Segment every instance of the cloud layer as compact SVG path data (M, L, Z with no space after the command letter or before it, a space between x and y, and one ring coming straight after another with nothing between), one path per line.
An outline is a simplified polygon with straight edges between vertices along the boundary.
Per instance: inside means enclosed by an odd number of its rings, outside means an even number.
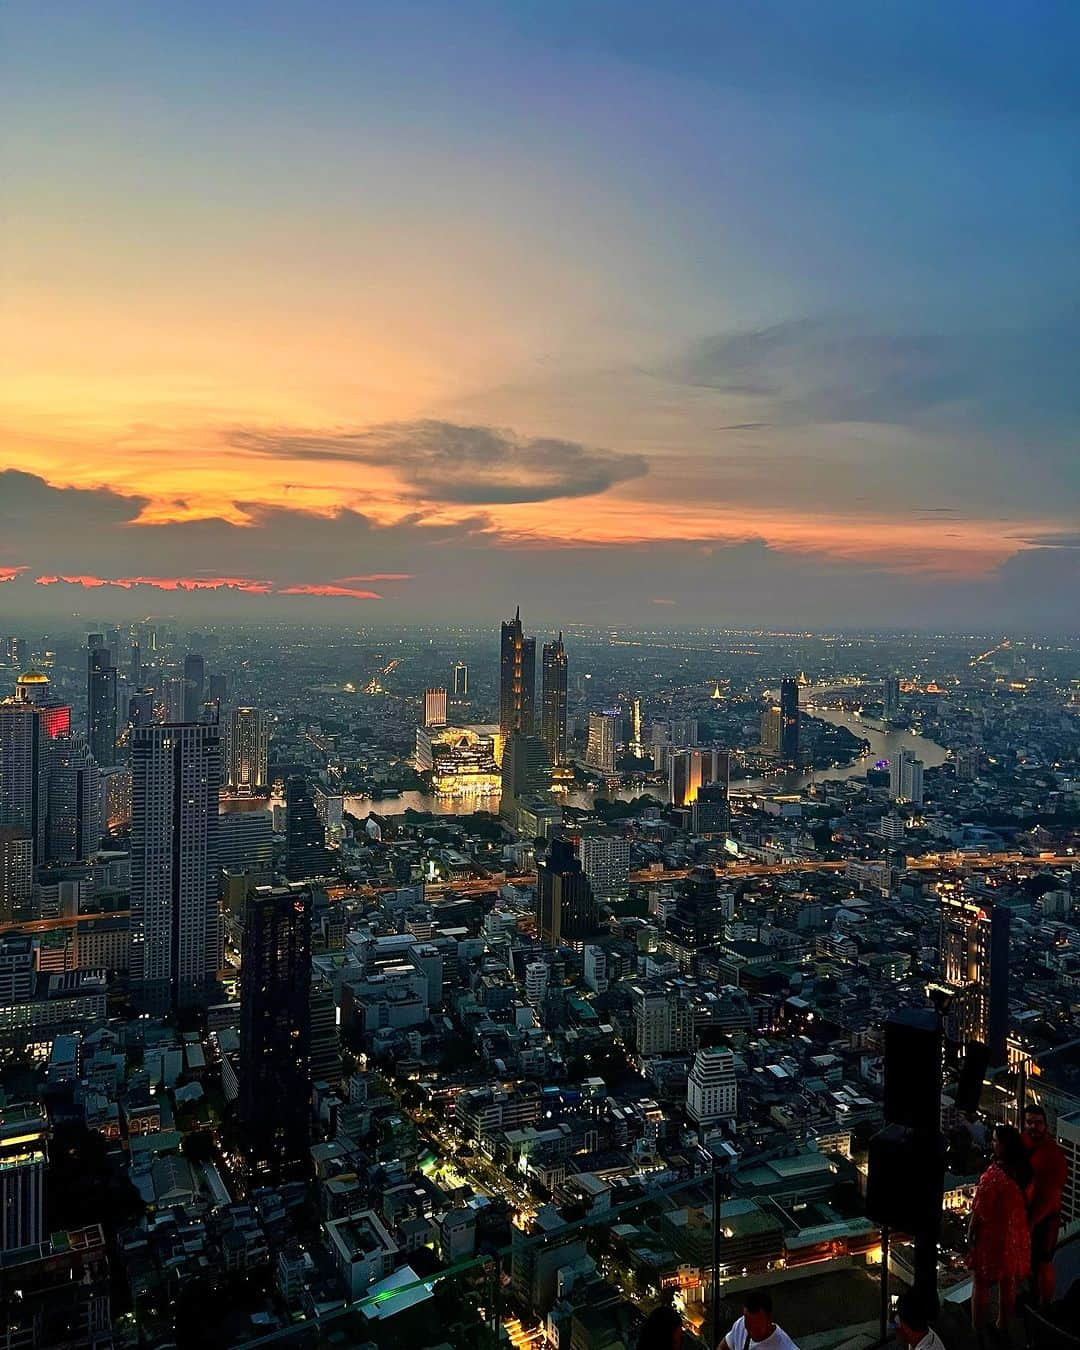
M318 433L289 430L270 431L238 430L228 434L230 444L250 455L293 462L369 464L388 469L400 478L407 494L420 501L470 505L536 503L561 498L580 498L600 494L617 484L645 475L649 467L642 456L592 449L575 442L546 438L522 438L511 432L483 426L463 426L435 419L408 423L388 424L354 432Z

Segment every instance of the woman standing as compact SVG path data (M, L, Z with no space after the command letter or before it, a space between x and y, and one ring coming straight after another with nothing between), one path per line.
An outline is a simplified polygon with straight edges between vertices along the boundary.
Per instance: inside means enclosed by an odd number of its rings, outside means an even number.
M999 1290L998 1328L1006 1333L1015 1310L1018 1283L1030 1272L1030 1240L1025 1193L1031 1179L1031 1169L1021 1136L1014 1127L998 1124L992 1138L993 1158L980 1179L973 1204L969 1234L968 1264L973 1274L972 1317L977 1330L988 1322L992 1286L997 1285Z

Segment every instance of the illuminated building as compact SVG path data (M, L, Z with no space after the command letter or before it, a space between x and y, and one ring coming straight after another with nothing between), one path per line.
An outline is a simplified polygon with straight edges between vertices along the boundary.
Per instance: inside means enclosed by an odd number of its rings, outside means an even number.
M631 732L630 753L636 758L643 758L645 753L642 738L642 710L640 697L634 697L631 704Z
M162 703L162 720L169 723L180 723L184 721L186 690L186 685L183 677L173 677L165 680L161 685Z
M457 662L453 668L452 675L452 693L454 698L466 698L468 694L468 665L463 662Z
M258 888L245 902L240 980L239 1114L244 1144L255 1174L272 1182L305 1173L310 1145L310 1078L311 893L305 887Z
M688 1117L700 1126L722 1120L734 1120L736 1115L737 1091L734 1054L727 1047L710 1047L697 1050L687 1082L686 1104Z
M588 878L594 894L600 901L627 897L629 888L630 842L628 837L613 830L591 829L582 832L579 849L583 870Z
M771 705L763 711L761 719L760 739L763 747L767 750L779 753L781 741L781 711L779 705Z
M230 789L238 797L253 797L268 791L268 731L266 714L262 709L244 706L233 709L229 720L227 781Z
M131 768L125 766L115 766L100 771L100 789L101 795L100 820L106 832L117 835L130 827L133 810L133 780Z
M193 722L201 720L205 693L205 662L202 655L191 653L184 658L184 696L183 721Z
M443 727L447 725L447 690L443 688L430 688L425 691L423 698L423 726L428 728Z
M729 776L729 752L720 750L696 747L672 751L669 764L669 804L679 807L693 805L701 788L714 783L727 785Z
M614 774L616 765L616 752L621 726L621 716L618 711L610 710L601 712L590 712L589 717L589 726L585 762L586 766L606 774Z
M7 1253L41 1243L45 1238L45 1185L47 1169L48 1121L43 1107L36 1102L13 1104L0 1108L0 1251Z
M135 729L132 739L133 809L131 835L131 980L136 1006L148 1013L200 1003L211 989L219 964L220 924L218 902L217 828L222 765L219 731L215 724L156 724Z
M519 608L513 621L504 622L501 627L500 672L500 731L505 741L515 732L528 736L532 734L534 726L535 678L535 638L524 638Z
M947 1032L951 1040L963 1045L973 1040L989 1046L991 1067L1005 1062L1008 1025L1010 912L1005 907L966 898L961 883L942 882L937 888L941 908L940 949L942 978L958 992L947 1014Z
M567 733L567 660L561 632L557 641L544 644L542 656L541 735L552 767L562 766L566 761Z
M551 839L546 857L537 863L538 936L544 945L554 947L565 945L579 947L596 932L598 925L598 910L591 886L571 841L556 837Z
M127 719L130 726L146 726L154 720L154 692L152 688L138 688L128 699Z
M85 859L99 848L101 836L100 772L82 736L62 736L52 742L50 760L46 841L47 861L73 862Z
M88 716L88 738L90 751L97 763L103 767L114 764L117 736L117 674L110 648L105 645L101 634L90 634L88 640L87 662L88 680L87 698Z
M797 679L789 677L782 680L780 692L780 712L781 726L779 752L783 759L794 764L798 762L800 745L799 728L799 684Z
M501 790L502 779L497 759L497 728L492 726L446 727L439 728L417 728L415 762L418 772L431 774L431 788L437 795L457 798L498 794Z

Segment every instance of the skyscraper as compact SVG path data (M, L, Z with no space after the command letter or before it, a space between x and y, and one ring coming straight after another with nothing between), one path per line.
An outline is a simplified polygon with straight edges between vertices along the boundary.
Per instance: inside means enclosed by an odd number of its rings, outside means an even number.
M109 767L116 762L117 721L117 674L110 647L106 646L102 634L90 634L88 640L88 739L90 752L98 766Z
M46 857L49 862L78 862L88 857L99 848L102 833L100 772L83 736L60 736L52 742L48 783Z
M923 804L923 762L904 746L890 762L890 796L897 801L904 801L916 805Z
M447 725L447 690L443 688L430 688L425 690L423 698L423 715L422 726L427 727L443 727Z
M304 887L292 886L280 888L260 888L247 899L244 910L240 988L239 1110L245 1146L255 1173L273 1182L305 1174L310 1143L310 1076L311 893Z
M616 752L622 721L621 715L616 709L602 712L590 712L589 717L588 739L584 764L602 773L614 774L616 765Z
M713 782L699 787L696 798L692 804L692 828L694 833L706 837L725 836L730 828L729 786L726 774Z
M153 1012L200 1003L211 990L219 962L220 925L218 899L217 832L222 759L218 727L214 724L154 724L134 729L132 741L133 808L131 836L131 979L137 1007Z
M965 897L960 883L944 883L938 887L941 910L940 944L943 981L957 988L958 996L949 1011L947 1029L952 1039L963 1045L976 1040L989 1046L991 1067L1005 1064L1008 1027L1010 911L1004 906Z
M900 708L900 684L899 677L895 675L887 675L884 680L883 699L883 711L885 720L890 720L896 717Z
M567 727L567 660L561 631L557 640L543 645L542 656L541 734L551 765L556 768L566 763Z
M535 638L524 638L519 608L513 621L503 622L501 629L500 672L500 729L504 742L515 732L531 736L534 728L535 682Z
M0 922L7 922L24 917L23 911L31 899L33 883L33 842L29 832L20 826L0 824Z
M18 677L14 696L0 702L0 825L16 826L26 831L32 841L34 863L46 861L48 788L53 738L70 732L70 707L51 697L48 677L39 672L29 671Z
M201 720L203 704L205 699L205 662L202 655L191 653L184 658L184 698L183 721L192 722Z
M598 925L598 908L588 879L571 841L556 837L550 841L546 857L537 863L538 934L542 943L553 948L562 945L583 946L584 940L594 934Z
M251 707L238 707L233 710L229 720L228 749L228 783L232 791L239 797L252 797L264 792L268 786L268 734L266 714L263 710Z
M453 668L452 677L452 693L455 698L466 698L468 694L468 664L459 661Z
M701 789L711 784L721 783L726 790L729 778L730 755L727 751L695 747L672 751L669 763L669 803L674 806L687 806L695 803Z
M782 758L790 763L797 763L799 758L799 688L798 681L792 677L782 679L780 694L781 725L779 750Z
M36 1102L14 1103L0 1108L0 1252L10 1252L42 1242L48 1236L45 1224L45 1185L48 1160L47 1155L48 1123L44 1108Z
M288 778L286 785L286 851L283 872L289 881L302 881L324 876L333 871L333 857L325 842L325 830L319 818L308 782L303 776L295 775Z
M519 798L547 793L551 788L551 768L542 739L533 735L513 734L504 745L501 769L501 814L512 817L515 804Z
M153 721L154 715L154 692L152 688L138 688L129 696L127 716L129 725L133 727L147 725Z

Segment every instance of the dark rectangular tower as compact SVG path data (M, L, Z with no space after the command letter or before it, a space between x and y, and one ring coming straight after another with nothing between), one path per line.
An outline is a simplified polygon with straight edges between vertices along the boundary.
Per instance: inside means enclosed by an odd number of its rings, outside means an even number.
M504 622L501 627L500 672L500 730L504 740L516 732L530 736L534 729L535 675L535 638L524 638L519 609L513 621Z
M551 766L557 767L566 763L567 729L567 660L561 632L557 641L544 644L542 656L541 734Z

